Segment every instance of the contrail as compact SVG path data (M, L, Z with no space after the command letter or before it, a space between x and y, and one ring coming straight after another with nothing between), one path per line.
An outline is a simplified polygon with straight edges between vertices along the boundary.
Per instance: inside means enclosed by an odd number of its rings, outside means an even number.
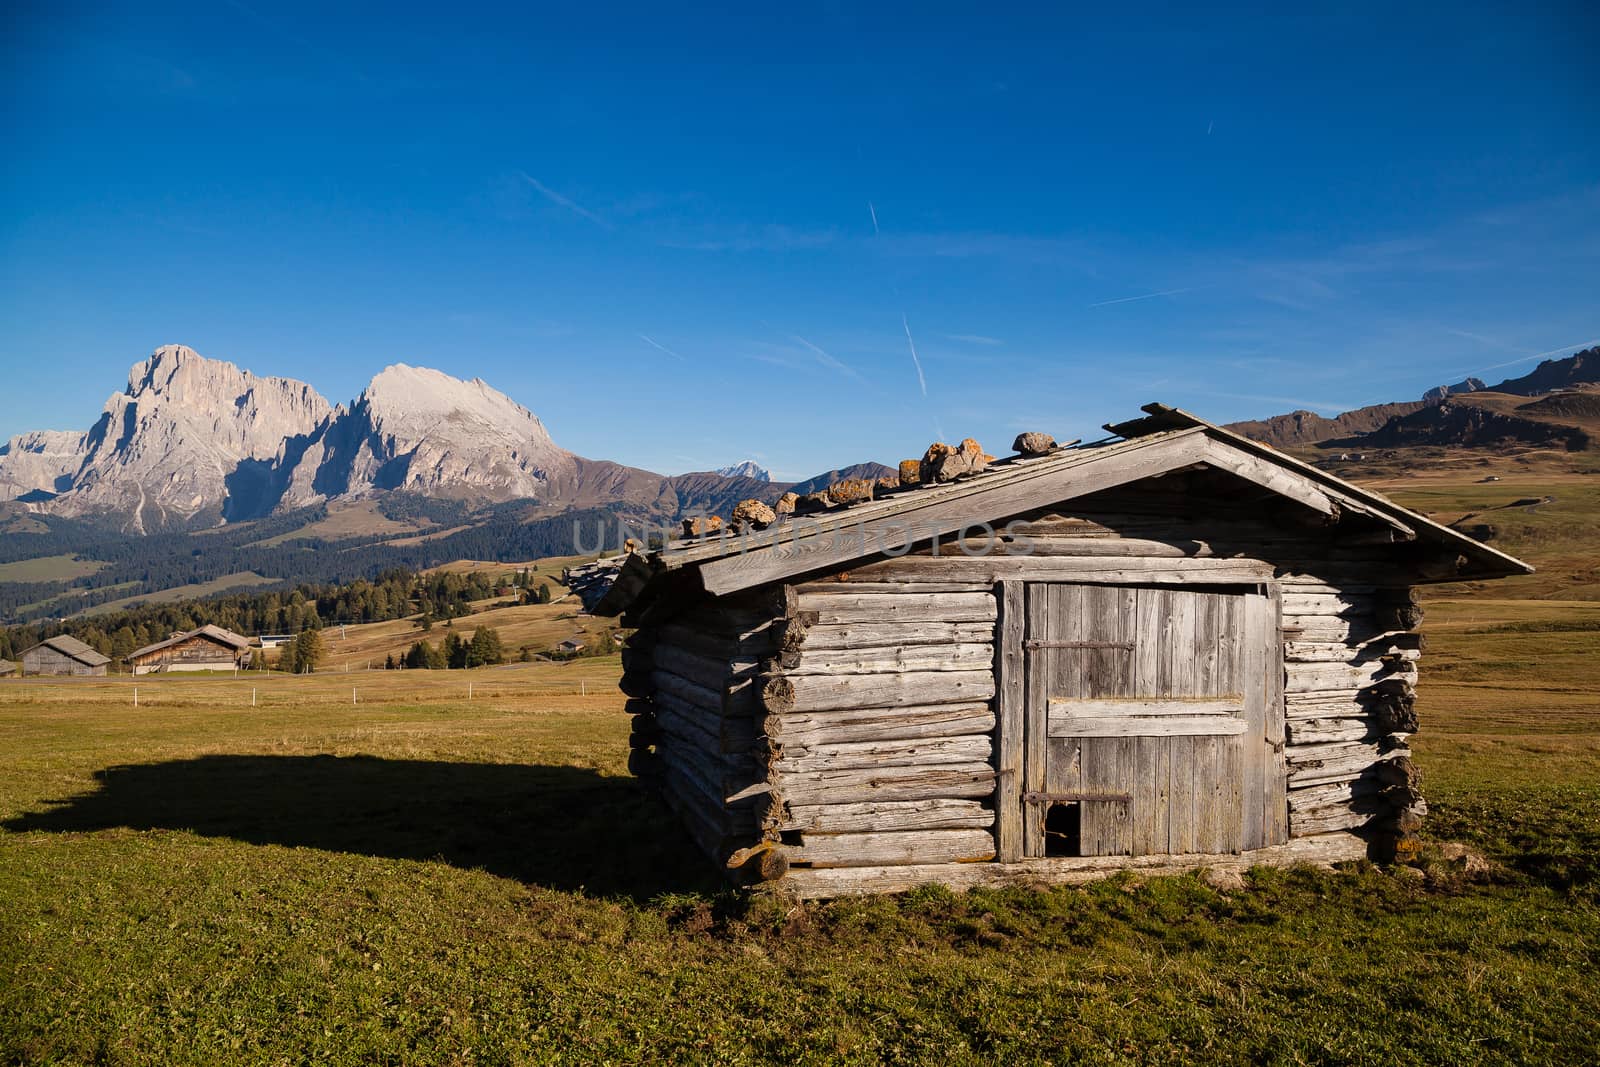
M868 204L874 231L874 235L878 236L880 232L878 221L873 203L869 199Z
M641 333L637 336L649 345L681 361L686 361L683 356L664 345L656 341L647 335Z
M1086 307L1093 308L1180 294L1193 291L1206 287L1204 286L1192 286L1103 301L1092 303Z
M1484 367L1478 368L1479 371L1484 371L1498 369L1566 352L1573 349L1580 349L1600 343L1600 339L1593 339L1570 345L1566 345L1547 351L1533 354L1513 360Z
M609 230L614 228L612 224L574 201L550 188L524 171L520 174L531 186L550 201L571 211Z
M902 318L904 331L907 337L910 353L914 363L923 398L927 398L927 389L923 369L918 356L910 329L907 316L903 313Z
M812 351L820 364L851 377L860 378L860 374L852 367L839 360L817 345L798 335L792 335L793 339Z

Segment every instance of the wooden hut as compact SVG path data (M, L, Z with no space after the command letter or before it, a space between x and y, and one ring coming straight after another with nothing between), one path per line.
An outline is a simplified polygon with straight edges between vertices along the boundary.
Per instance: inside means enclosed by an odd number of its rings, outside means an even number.
M586 591L595 609L639 628L623 656L636 773L654 781L705 852L743 881L804 898L901 889L928 882L957 886L1080 881L1124 868L1166 870L1391 856L1411 848L1424 806L1408 748L1421 639L1415 585L1527 573L1528 565L1295 459L1173 408L1149 404L1146 417L1111 427L1108 440L1062 448L1041 433L1021 436L1018 456L993 462L971 441L904 463L897 486L847 486L740 524L591 569L606 580Z
M206 625L197 629L173 634L167 639L134 651L127 659L133 674L140 675L159 672L186 671L231 670L249 665L251 655L249 639L219 626Z
M24 651L21 658L23 675L72 676L105 676L110 659L83 642L68 635L59 635L48 639Z
M0 659L0 677L8 677L17 672L17 664L11 660Z

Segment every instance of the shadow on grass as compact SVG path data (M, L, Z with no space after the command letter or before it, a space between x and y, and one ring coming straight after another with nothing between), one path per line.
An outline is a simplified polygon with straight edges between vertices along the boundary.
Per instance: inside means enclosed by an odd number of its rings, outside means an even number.
M85 832L114 828L179 830L255 844L272 844L401 859L434 860L556 889L646 900L664 893L716 889L718 884L707 863L666 810L633 779L608 777L577 767L398 760L371 757L218 755L177 761L111 767L97 772L98 788L47 811L24 814L3 824L7 831Z

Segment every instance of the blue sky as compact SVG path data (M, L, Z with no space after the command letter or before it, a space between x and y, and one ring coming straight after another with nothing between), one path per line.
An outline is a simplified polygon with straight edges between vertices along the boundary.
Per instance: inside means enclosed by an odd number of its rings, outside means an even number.
M1020 428L1081 437L1157 398L1222 420L1406 398L1471 372L1495 380L1600 338L1600 21L1578 4L1522 16L1456 6L1408 13L1392 4L1347 17L1291 18L1234 8L1112 19L1051 9L795 7L781 20L651 5L580 19L569 8L365 10L218 2L188 7L12 6L4 18L4 162L0 164L0 433L88 426L130 365L164 342L311 383L333 401L352 399L381 366L402 360L488 381L539 413L567 448L663 471L700 469L752 456L790 477L869 457L892 463L939 437L975 436L998 453Z

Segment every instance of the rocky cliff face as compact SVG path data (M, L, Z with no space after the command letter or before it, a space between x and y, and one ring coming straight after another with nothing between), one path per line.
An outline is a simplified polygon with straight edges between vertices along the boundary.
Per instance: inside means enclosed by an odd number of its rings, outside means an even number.
M73 477L83 463L86 433L71 431L36 431L15 436L0 447L0 500L23 499L47 499L69 488Z
M556 445L536 415L476 378L468 383L434 370L397 364L380 372L348 410L340 408L303 437L286 439L264 474L267 487L282 489L277 498L235 502L239 513L261 512L264 506L300 506L333 497L382 490L403 490L440 498L497 501L550 496L552 485L572 482L577 457Z
M131 369L126 390L111 396L96 424L79 439L73 452L58 452L52 464L25 463L12 456L0 457L0 481L29 488L13 495L56 493L47 507L59 515L119 515L131 532L183 524L219 507L227 494L227 482L241 464L264 461L275 455L286 437L310 431L332 411L328 402L307 385L289 379L257 376L225 362L207 359L185 346L163 346ZM71 447L73 435L56 435L59 446Z

